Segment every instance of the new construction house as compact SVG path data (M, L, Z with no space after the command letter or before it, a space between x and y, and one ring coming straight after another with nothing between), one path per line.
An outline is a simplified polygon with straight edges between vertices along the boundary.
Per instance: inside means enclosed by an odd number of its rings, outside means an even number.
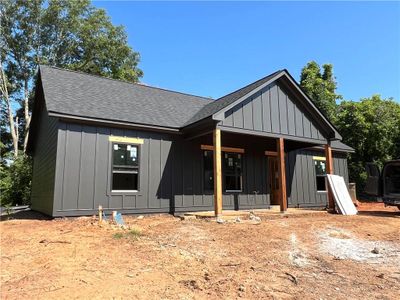
M216 100L143 85L129 83L47 66L40 66L37 79L28 149L33 157L32 208L51 216L74 216L95 214L100 204L106 211L116 210L126 213L171 213L214 210L217 216L226 209L233 210L267 208L277 204L283 212L289 207L333 207L333 202L328 195L326 173L340 174L348 182L348 173L346 155L353 150L341 142L341 136L330 122L316 107L286 70L280 70Z

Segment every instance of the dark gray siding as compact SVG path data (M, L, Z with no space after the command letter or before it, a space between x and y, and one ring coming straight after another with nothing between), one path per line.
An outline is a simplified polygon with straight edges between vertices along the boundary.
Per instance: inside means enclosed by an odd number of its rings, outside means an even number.
M56 158L57 146L57 142L58 122L56 118L49 117L47 113L46 108L43 106L38 109L39 115L36 115L37 121L36 135L33 156L33 175L32 177L31 206L33 210L39 211L52 216L55 179Z
M225 118L221 123L222 126L269 133L282 135L288 137L290 136L295 137L305 138L317 141L325 141L324 133L319 130L317 125L306 111L295 99L291 94L277 84L274 83L266 87L246 100L240 103L231 109L225 114Z
M309 150L299 150L297 151L293 151L289 153L286 160L287 174L287 187L288 203L289 207L323 207L327 205L327 192L317 192L315 168L313 160L313 156L323 156L325 155L323 151ZM333 153L334 174L343 176L348 185L348 172L346 155L338 152Z
M213 196L212 191L203 191L203 153L200 148L200 144L211 144L210 140L206 138L190 141L183 140L182 136L123 129L107 128L60 122L58 141L58 148L54 216L94 214L99 204L106 209L122 210L126 213L171 212L206 210L213 210ZM266 184L266 160L262 149L249 141L243 163L243 191L239 193L225 193L223 197L224 209L268 207L269 201ZM116 193L110 191L111 161L111 144L108 139L110 135L141 138L145 141L140 150L140 191L133 193ZM224 138L224 145L237 146L234 142Z
M200 147L201 144L212 145L211 135L188 141L177 135L144 131L129 130L60 122L59 125L56 182L54 196L53 216L86 215L95 213L100 204L107 210L118 210L128 213L182 212L186 211L213 210L213 191L204 191L203 152ZM233 209L269 208L270 200L268 187L267 160L264 151L275 149L276 140L251 136L223 133L222 138L222 146L244 148L243 165L243 192L223 194L223 209ZM288 199L290 207L299 207L326 206L326 194L316 191L315 171L313 163L313 156L323 156L325 152L316 150L298 150L287 153L287 172ZM144 142L140 149L140 190L134 193L118 193L110 191L111 167L111 146L109 135L143 138ZM334 173L344 176L347 182L347 162L345 156L334 152Z

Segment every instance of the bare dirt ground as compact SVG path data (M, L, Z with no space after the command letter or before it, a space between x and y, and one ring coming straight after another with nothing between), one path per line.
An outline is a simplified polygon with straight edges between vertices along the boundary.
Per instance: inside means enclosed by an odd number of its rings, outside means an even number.
M181 220L168 215L146 216L142 219L134 217L125 217L125 221L131 226L131 230L114 229L109 225L100 227L95 219L85 218L45 220L31 219L15 219L1 222L1 299L57 299L74 298L97 299L236 299L398 299L400 287L400 214L397 208L385 208L381 205L361 205L359 216L347 216L324 214L282 217L270 219L264 218L258 226L249 222L217 224L208 220Z

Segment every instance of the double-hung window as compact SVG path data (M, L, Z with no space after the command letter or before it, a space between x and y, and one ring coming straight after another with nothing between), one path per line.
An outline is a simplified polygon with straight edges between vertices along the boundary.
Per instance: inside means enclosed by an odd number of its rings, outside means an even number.
M316 176L316 180L317 192L325 192L327 191L326 186L326 161L321 159L314 159L315 170Z
M223 152L222 161L223 183L225 192L238 192L242 191L242 160L243 154L237 153ZM205 150L203 153L204 187L204 190L208 191L212 191L214 183L213 172L213 151Z
M139 146L130 144L118 143L113 143L112 146L112 191L139 191Z
M224 171L225 191L230 192L238 192L242 190L242 154L238 153L224 153L224 165L223 167Z

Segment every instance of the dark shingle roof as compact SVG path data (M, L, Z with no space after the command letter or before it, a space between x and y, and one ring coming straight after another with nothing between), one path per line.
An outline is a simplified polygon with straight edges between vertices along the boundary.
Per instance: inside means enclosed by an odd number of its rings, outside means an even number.
M331 145L332 149L337 150L342 150L346 152L353 152L356 150L351 147L345 144L340 141L335 140L331 142Z
M210 116L239 99L258 87L262 85L278 74L284 70L279 70L246 86L231 93L215 100L205 106L190 119L185 125L188 125L194 123Z
M211 99L147 86L139 84L134 84L73 71L66 70L42 65L40 69L40 73L48 111L62 114L99 119L176 128L180 128L186 123L200 110L212 101Z

